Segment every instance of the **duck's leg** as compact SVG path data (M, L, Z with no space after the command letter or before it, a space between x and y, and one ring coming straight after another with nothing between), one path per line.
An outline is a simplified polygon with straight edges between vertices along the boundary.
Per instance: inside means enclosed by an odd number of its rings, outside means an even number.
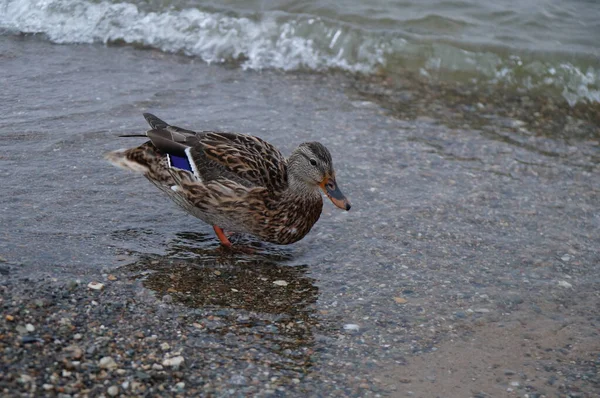
M256 252L255 248L240 246L236 245L235 248L229 240L225 233L219 226L213 224L213 228L216 234L220 241L222 246L234 252L238 252L248 254L255 254Z
M227 237L224 232L219 226L213 224L213 228L222 245L226 247L231 248L232 244Z

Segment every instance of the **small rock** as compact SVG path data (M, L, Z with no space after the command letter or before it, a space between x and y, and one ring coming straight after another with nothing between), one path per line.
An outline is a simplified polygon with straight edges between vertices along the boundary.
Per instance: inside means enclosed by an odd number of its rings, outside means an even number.
M232 375L229 380L229 383L235 385L246 385L247 383L246 377L242 375Z
M571 256L568 254L564 254L561 258L562 261L565 262L569 262L571 260Z
M50 384L43 384L42 388L46 391L49 391L54 389L54 386Z
M175 369L179 368L184 361L184 357L182 356L176 356L174 357L165 359L162 364L164 366L171 367Z
M117 396L119 392L119 390L117 386L113 385L108 388L107 393L111 396Z
M122 390L127 390L129 388L130 382L128 381L126 381L122 383L121 386L124 389Z
M161 350L166 351L170 349L170 347L169 343L165 342L161 343L160 346Z
M481 308L473 310L477 313L489 313L490 311L489 309L485 308Z
M104 288L104 284L101 284L103 283L92 281L94 282L90 282L87 286L89 289L96 290L100 291L101 290Z
M513 381L509 383L511 384L510 385L514 387L517 387L521 384L517 381Z
M100 368L107 369L115 369L119 366L117 364L112 357L104 357L100 359L99 364Z
M10 322L14 321L14 317L11 315L6 315L5 319Z
M399 304L403 304L407 303L407 299L400 297L394 297L394 301Z
M117 277L112 274L109 274L107 278L108 280L112 281L116 281L117 279Z
M21 374L18 380L21 384L25 384L33 382L34 379L30 376L26 374Z
M345 324L343 327L344 330L353 331L358 331L360 330L360 326L356 324Z
M75 333L77 334L74 334L73 338L76 340L80 340L82 339L82 335L79 333Z
M178 391L181 392L185 389L185 382L180 382L175 385L175 386Z
M73 359L77 360L82 358L83 354L83 350L79 347L75 345L72 345L64 348L65 351L69 353L69 356Z
M24 335L28 333L26 327L22 325L17 325L15 329L19 335Z
M72 374L73 373L67 370L63 369L62 372L62 377L66 378L71 376Z
M157 363L155 363L152 365L152 369L155 370L163 370L163 366Z
M278 286L282 286L284 287L288 285L288 284L289 283L284 280L277 280L272 283Z
M24 344L40 343L44 343L44 340L40 338L32 336L30 336L24 335L26 336L22 336L21 341Z
M512 370L508 369L506 369L505 371L504 369L504 374L508 376L511 376L516 374L516 372Z
M559 281L558 284L560 287L567 288L572 288L572 284L566 281Z
M27 332L33 332L35 331L35 327L32 324L28 323L25 328L26 328Z

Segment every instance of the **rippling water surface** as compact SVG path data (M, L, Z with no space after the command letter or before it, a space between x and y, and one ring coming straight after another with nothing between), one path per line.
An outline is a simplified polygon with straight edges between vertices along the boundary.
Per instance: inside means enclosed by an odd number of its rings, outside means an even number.
M572 105L582 101L600 102L600 57L600 2L583 0L477 1L449 1L445 0L407 1L382 0L374 1L351 0L342 2L321 0L301 1L166 1L0 0L0 28L8 35L16 32L41 33L55 43L129 43L196 56L208 62L235 62L248 69L268 68L321 70L333 68L362 73L398 73L408 71L430 79L447 79L507 85L519 90L541 89L565 99Z

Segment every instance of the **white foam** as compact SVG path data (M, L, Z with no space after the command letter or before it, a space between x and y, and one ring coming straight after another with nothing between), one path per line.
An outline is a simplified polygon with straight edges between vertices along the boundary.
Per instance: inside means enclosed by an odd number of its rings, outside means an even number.
M384 59L380 58L382 44L372 41L364 42L351 57L339 49L354 46L352 35L345 35L342 29L337 26L332 27L317 19L302 18L282 21L268 15L260 20L204 12L197 9L169 10L158 13L141 11L135 4L102 2L96 3L78 0L30 0L8 1L0 0L0 28L31 33L44 33L54 43L86 43L123 41L127 43L139 43L170 52L181 52L200 57L208 63L236 59L242 56L247 59L241 66L250 69L277 68L288 70L302 68L321 69L334 67L357 72L369 72ZM332 41L326 38L333 35Z

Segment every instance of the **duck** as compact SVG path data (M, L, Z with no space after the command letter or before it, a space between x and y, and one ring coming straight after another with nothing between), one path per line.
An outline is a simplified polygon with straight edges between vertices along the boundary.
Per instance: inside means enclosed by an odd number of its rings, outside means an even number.
M150 140L136 147L116 150L106 154L105 158L115 166L142 174L188 213L212 226L222 246L233 248L229 237L233 232L252 235L263 241L280 245L292 244L305 237L321 216L323 205L322 192L337 207L348 212L352 205L339 188L330 151L320 142L303 142L286 159L275 146L258 137L239 133L212 131L194 131L170 125L152 114L144 113L144 117L150 126L145 134L122 135L121 137L145 137Z

